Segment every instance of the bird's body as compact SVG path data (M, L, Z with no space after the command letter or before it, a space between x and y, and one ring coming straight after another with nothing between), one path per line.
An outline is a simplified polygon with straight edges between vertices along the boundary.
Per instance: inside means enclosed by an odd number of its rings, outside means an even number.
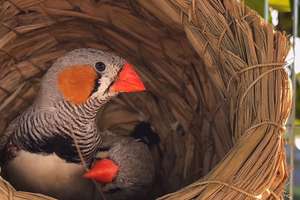
M147 194L151 189L154 179L155 174L154 163L150 151L146 145L139 141L125 139L115 146L109 151L110 159L115 160L118 166L120 166L119 172L116 178L113 183L109 183L103 187L104 193L108 200L121 200L138 199L145 198Z
M125 60L111 53L93 49L76 49L66 54L55 62L42 79L40 91L33 105L16 118L9 126L3 137L0 138L0 160L2 164L1 169L2 175L18 189L33 192L48 194L63 200L91 199L91 194L95 193L92 182L82 178L84 171L75 143L75 140L85 161L90 167L101 143L101 135L98 130L96 123L96 115L99 109L122 90L122 80L117 76L124 66L130 67ZM118 83L118 90L114 88L115 82Z
M119 167L119 171L117 176L113 182L106 184L103 188L104 193L108 200L121 200L138 199L145 198L147 194L152 187L155 175L155 171L153 159L151 153L147 144L141 139L136 139L132 137L117 136L112 133L104 137L102 148L107 148L108 152L107 154L108 158L114 161Z
M27 152L22 150L18 152L18 155L2 170L6 173L2 174L18 189L45 194L55 197L62 200L66 200L99 199L100 195L98 190L90 180L82 178L85 171L84 167L75 163L66 162L55 154L44 155ZM102 189L106 200L127 200L144 198L152 187L155 175L154 162L150 151L147 145L142 140L129 137L110 135L103 138L103 145L100 147L107 149L107 154L108 158L114 161L119 167L119 171L114 181L105 185Z
M69 103L63 101L54 106L52 112L38 109L33 106L21 115L14 121L12 123L8 129L10 133L9 145L9 148L6 148L6 152L11 147L15 147L29 152L41 154L50 154L54 153L63 159L69 162L80 162L74 143L73 138L75 136L79 143L85 159L87 162L91 162L94 154L101 142L101 138L99 133L92 113L90 115L86 113L82 114L84 109L81 110L81 106L76 107ZM84 149L89 148L88 151Z
M21 150L16 157L3 168L3 176L18 190L46 194L53 197L64 200L81 200L85 199L89 200L93 200L97 194L96 189L92 181L82 178L82 176L85 172L84 166L74 163L68 163L55 154L42 155Z
M40 91L32 106L15 119L9 126L5 134L6 137L2 137L0 143L0 150L7 150L2 144L13 146L34 153L48 154L55 153L63 159L69 162L80 162L73 140L75 136L77 140L86 162L90 163L97 149L101 142L101 137L97 129L96 122L96 115L99 109L113 97L118 93L106 92L110 85L116 77L118 72L125 61L117 56L92 49L78 49L68 53L63 57L57 60L47 72L43 78ZM99 61L109 63L111 70L104 74L97 73L92 67ZM4 138L8 140L3 142Z

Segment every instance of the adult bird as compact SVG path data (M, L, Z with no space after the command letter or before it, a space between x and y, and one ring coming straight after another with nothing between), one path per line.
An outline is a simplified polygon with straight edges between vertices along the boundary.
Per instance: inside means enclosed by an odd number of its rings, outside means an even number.
M144 86L132 66L122 58L112 53L94 49L85 48L73 50L57 60L43 77L40 90L36 99L33 104L10 124L0 142L0 153L2 166L1 173L16 189L46 194L61 199L90 199L91 195L79 189L84 186L93 184L88 180L82 181L81 175L85 172L76 148L78 147L82 155L82 159L90 166L101 143L101 136L96 124L96 114L99 109L120 92L132 92L144 90ZM66 189L66 184L74 183Z

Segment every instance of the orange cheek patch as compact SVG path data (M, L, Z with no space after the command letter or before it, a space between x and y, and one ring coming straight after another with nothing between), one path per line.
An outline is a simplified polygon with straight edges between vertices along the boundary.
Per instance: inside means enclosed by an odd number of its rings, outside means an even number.
M76 66L71 66L65 69L59 73L58 78L58 87L65 99L75 104L81 104L85 102L87 100L94 89L97 76L96 71L89 65L74 65Z

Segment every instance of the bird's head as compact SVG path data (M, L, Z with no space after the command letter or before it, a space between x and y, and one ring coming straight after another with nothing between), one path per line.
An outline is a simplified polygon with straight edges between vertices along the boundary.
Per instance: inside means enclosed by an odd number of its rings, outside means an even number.
M41 93L39 102L47 106L54 102L65 100L75 105L85 104L90 99L106 100L111 97L112 97L121 92L133 92L142 91L145 89L143 84L139 77L133 68L134 67L122 58L112 53L94 49L77 49L68 53L64 56L58 59L48 71L42 81Z
M96 161L88 172L84 174L84 177L89 179L94 180L103 185L102 191L103 189L104 194L109 195L118 196L119 198L108 198L111 199L119 199L120 197L125 195L125 193L129 192L127 195L132 197L141 194L149 189L153 183L155 172L154 162L150 151L147 145L140 141L130 137L121 137L113 143L106 154L101 155L101 159ZM128 199L138 199L136 198L125 198ZM134 192L131 195L130 192L130 191Z

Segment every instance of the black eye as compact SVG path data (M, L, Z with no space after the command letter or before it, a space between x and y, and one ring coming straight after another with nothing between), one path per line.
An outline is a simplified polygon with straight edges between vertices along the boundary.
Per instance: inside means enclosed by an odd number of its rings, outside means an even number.
M98 72L102 72L106 69L106 65L102 62L97 62L95 65L95 67Z

